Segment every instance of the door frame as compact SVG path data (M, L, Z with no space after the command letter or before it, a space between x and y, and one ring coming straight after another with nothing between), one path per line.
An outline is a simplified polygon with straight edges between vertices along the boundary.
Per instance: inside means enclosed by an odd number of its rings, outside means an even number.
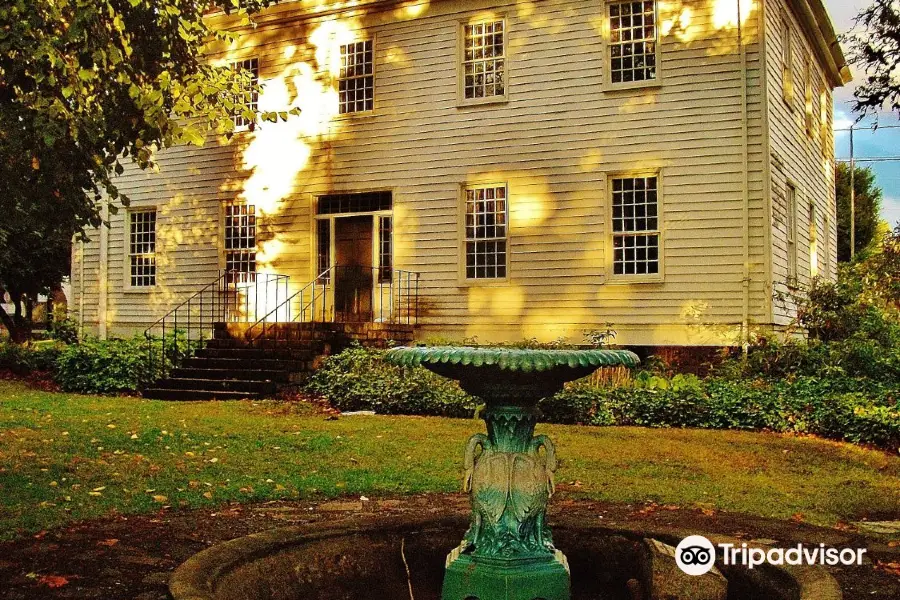
M329 268L336 266L335 228L336 219L351 217L363 217L367 216L372 218L372 263L373 273L379 272L381 267L381 255L380 250L381 234L378 219L385 216L392 218L392 238L393 236L393 210L383 210L381 211L342 213L319 215L314 215L313 227L311 265L312 279L318 276L318 222L326 219L329 223ZM394 246L392 242L392 256Z

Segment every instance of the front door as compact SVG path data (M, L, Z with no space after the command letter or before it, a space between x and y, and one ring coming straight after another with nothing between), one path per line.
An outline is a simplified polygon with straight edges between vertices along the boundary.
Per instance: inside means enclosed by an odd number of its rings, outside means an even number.
M334 304L336 321L369 321L372 317L373 293L373 216L336 217L334 225L335 237L334 243L335 253Z

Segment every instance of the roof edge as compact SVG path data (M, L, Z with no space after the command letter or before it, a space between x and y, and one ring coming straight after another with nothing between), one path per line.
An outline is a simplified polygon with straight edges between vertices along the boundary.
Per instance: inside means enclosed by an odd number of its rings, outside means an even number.
M798 13L805 21L806 28L813 34L814 40L829 72L834 87L842 87L853 79L848 63L835 31L832 20L825 7L822 0L789 0Z

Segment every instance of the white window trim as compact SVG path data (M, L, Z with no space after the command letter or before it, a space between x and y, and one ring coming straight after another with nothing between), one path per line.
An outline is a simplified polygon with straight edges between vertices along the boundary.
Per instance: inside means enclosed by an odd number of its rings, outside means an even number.
M643 284L659 284L665 282L665 237L664 214L664 178L661 169L650 170L611 172L606 175L606 219L607 225L605 266L607 274L606 283L614 285ZM614 259L615 247L614 241L616 233L613 229L613 180L625 178L639 178L642 177L657 177L657 205L659 256L659 272L655 274L617 275L615 271Z
M378 83L377 37L374 32L369 35L355 38L349 43L356 43L360 42L371 41L373 62L372 63L373 97L372 106L372 110L342 113L338 111L334 114L333 119L337 120L354 119L372 117L376 115L378 99L377 87ZM338 97L339 103L339 84L341 79L339 75L333 79L333 88ZM340 52L340 45L338 45L338 52Z
M809 222L809 277L812 279L818 277L821 273L819 246L819 238L820 236L818 224L818 207L814 201L810 201L808 206Z
M814 92L813 75L812 58L808 55L804 64L804 128L806 134L810 140L814 139L815 124L814 113Z
M607 0L602 3L603 59L602 67L604 74L604 91L610 92L640 89L649 89L662 87L664 83L664 71L661 67L661 37L659 14L659 2L655 1L656 16L655 20L656 26L656 78L649 80L617 83L612 81L611 24L609 12L609 6L618 2Z
M227 209L228 205L248 204L252 203L234 199L232 200L224 200L220 202L218 244L219 248L218 255L218 259L220 275L224 275L227 268L227 256L228 250L226 246L226 217ZM260 252L260 215L258 209L258 205L252 204L257 207L255 212L256 220L256 246L257 260ZM255 274L260 274L260 266L257 262ZM249 284L251 282L239 282L238 287Z
M510 207L512 191L508 181L486 180L477 179L460 184L458 192L458 280L460 287L507 287L511 278L512 230L510 218L511 211ZM497 187L506 187L506 277L500 278L468 278L466 271L467 251L466 218L467 202L466 193L468 189L478 188Z
M462 19L457 22L456 76L457 82L457 108L487 105L505 104L509 102L510 76L511 72L510 55L510 25L505 13L487 16L482 13L473 15L466 19ZM465 26L488 21L502 21L504 30L504 93L500 95L469 99L465 98Z
M236 59L229 62L229 66L234 69L242 63L249 61L256 60L257 66L257 74L256 76L257 84L260 84L262 80L261 73L261 66L262 62L257 54L239 59ZM249 124L242 124L238 125L235 121L240 115L232 115L232 123L234 123L233 133L237 133L250 132ZM257 97L256 106L257 110L259 110L259 97Z
M829 117L829 95L827 89L827 82L823 79L820 80L821 87L819 95L819 135L823 157L830 158L829 149L830 120Z
M782 16L782 42L783 46L781 59L782 63L782 98L791 110L794 110L795 88L794 50L793 41L795 36L789 13L785 11Z
M124 255L123 268L123 275L124 291L130 293L150 293L159 287L160 283L160 276L159 261L160 251L159 222L160 216L158 208L155 204L150 206L132 206L126 211L123 236ZM152 286L134 286L131 282L131 254L130 250L131 236L131 220L133 213L152 212L156 213L155 228L155 251L156 263L155 284Z
M785 284L790 288L796 288L799 284L799 236L798 213L800 190L795 181L788 179L785 184L785 200L787 221L785 225L786 236L785 243L787 254L787 271ZM791 201L789 193L793 189L793 201Z

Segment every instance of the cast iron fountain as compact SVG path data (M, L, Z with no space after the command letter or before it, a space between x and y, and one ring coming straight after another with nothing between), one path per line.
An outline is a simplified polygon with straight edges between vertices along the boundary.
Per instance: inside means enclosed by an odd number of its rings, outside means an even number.
M640 362L636 354L621 350L546 350L458 347L406 347L389 350L388 361L405 367L422 366L442 376L458 381L463 390L485 402L482 414L488 434L475 433L466 444L464 490L470 494L472 508L471 525L461 544L448 555L441 600L570 600L569 566L565 555L555 548L547 521L547 506L554 489L554 474L557 468L556 450L552 442L546 435L534 436L534 429L539 417L538 402L559 392L566 382L584 377L602 366L635 366Z
M610 529L576 514L556 514L556 541L569 557L557 549L546 519L557 463L555 447L547 435L534 436L539 400L552 396L568 382L585 376L602 366L637 366L637 355L620 350L525 350L503 348L419 347L389 350L388 361L407 367L420 366L459 382L463 389L484 401L483 417L488 434L475 433L466 444L464 489L470 494L471 514L462 542L449 552L466 526L455 510L425 509L417 517L374 515L363 525L308 524L308 512L299 516L303 526L286 527L231 540L196 554L175 571L169 584L173 600L656 600L747 600L764 596L768 600L841 600L836 581L822 569L791 570L784 568L755 569L726 565L703 577L688 577L675 567L673 546L681 540L671 531L661 531L649 537L645 529Z

